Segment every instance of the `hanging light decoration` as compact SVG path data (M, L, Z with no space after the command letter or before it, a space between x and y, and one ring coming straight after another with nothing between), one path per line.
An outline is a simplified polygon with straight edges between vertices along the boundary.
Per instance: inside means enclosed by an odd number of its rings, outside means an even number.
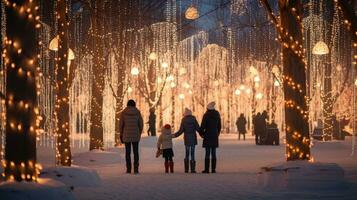
M136 76L139 74L139 69L137 67L133 67L131 70L131 75Z
M179 93L179 99L184 100L185 96L185 95L181 93L180 95Z
M238 97L241 93L242 92L238 89L237 90L236 88L235 93Z
M167 62L163 62L162 64L161 62L161 67L165 69L165 68L169 68L167 67L169 66Z
M58 37L57 36L51 40L49 45L49 49L53 51L58 51Z
M275 80L274 82L274 86L278 87L279 85L280 87L280 84L278 80Z
M312 54L317 55L325 55L329 53L329 49L326 43L322 41L318 41L320 42L317 42L314 46L312 50Z
M151 60L156 60L157 58L157 54L155 52L151 52L153 53L150 53L149 58Z
M260 100L261 98L262 100L263 94L262 93L258 93L257 95L256 93L256 99Z
M197 8L195 6L191 5L192 6L189 6L185 13L185 15L186 19L193 20L194 20L198 18L199 18L199 12Z

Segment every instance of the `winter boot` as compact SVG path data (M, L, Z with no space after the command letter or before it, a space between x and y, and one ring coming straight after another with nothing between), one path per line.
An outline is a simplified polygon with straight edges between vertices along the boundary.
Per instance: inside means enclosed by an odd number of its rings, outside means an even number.
M191 160L190 163L191 173L196 173L195 166L196 166L196 162L193 160Z
M212 159L212 173L216 173L216 159Z
M164 165L165 167L165 173L169 173L169 162L165 161Z
M189 171L189 161L190 160L186 159L184 161L184 167L185 173L188 173Z
M137 163L138 164L134 164L134 174L138 174L139 172L138 167L139 169L139 164Z
M127 163L126 166L126 170L127 168L126 173L130 174L131 172L131 167L132 169L131 163Z
M170 173L174 173L174 162L172 161L170 162L169 163Z
M204 173L209 173L209 171L210 159L205 159L205 169L201 172Z

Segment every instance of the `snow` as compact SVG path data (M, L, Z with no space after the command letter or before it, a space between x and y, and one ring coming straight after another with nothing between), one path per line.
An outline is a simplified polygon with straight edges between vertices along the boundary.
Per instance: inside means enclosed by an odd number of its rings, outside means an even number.
M78 187L95 187L100 186L101 182L101 181L96 171L92 169L84 167L80 167L75 165L70 166L72 167L65 167L61 166L50 168L44 169L41 173L41 177L47 178L51 178L55 180L63 183L68 186L73 190Z
M222 134L220 138L220 146L217 152L218 159L217 164L217 174L185 174L183 170L184 148L182 136L174 141L174 150L175 174L164 174L164 159L155 157L157 137L143 137L140 143L140 175L125 174L125 156L123 147L106 149L105 151L93 151L89 152L87 148L72 148L74 168L70 170L65 168L54 168L53 155L50 148L38 147L38 158L44 167L44 171L48 173L40 176L60 180L67 185L67 189L72 187L71 192L77 200L118 199L210 199L325 199L356 199L357 193L357 156L351 156L351 138L347 137L345 141L315 142L312 152L315 162L311 163L303 162L285 162L285 147L281 141L281 146L255 146L253 137L249 136L246 141L237 141L237 134ZM196 149L197 172L203 170L204 150L201 146L203 141L199 138L199 143ZM84 184L72 179L72 175L79 179L88 182ZM100 180L96 178L94 170L99 174ZM77 170L84 174L79 176ZM65 176L56 177L58 173ZM261 168L266 167L267 171Z
M24 200L22 199L31 200L38 200L42 199L45 200L49 199L54 200L70 200L75 199L69 188L65 185L57 181L49 179L44 179L42 178L38 180L38 183L30 182L14 182L16 181L8 182L4 182L0 183L0 199L5 200Z

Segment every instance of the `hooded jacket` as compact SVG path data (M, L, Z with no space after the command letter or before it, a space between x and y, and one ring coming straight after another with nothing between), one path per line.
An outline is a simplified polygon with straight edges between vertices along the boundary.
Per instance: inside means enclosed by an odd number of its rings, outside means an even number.
M158 139L157 146L158 148L163 149L168 149L173 148L172 138L175 136L171 134L171 129L168 129L162 128L161 134Z
M140 112L137 108L132 106L127 106L122 112L120 116L119 126L120 136L121 136L124 143L131 142L139 142L141 137L141 134L143 130L143 120Z

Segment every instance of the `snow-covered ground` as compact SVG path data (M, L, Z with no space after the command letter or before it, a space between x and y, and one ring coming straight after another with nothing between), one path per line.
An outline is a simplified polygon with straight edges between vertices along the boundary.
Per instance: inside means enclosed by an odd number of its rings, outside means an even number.
M155 158L156 146L156 137L144 137L140 143L140 175L125 174L125 157L123 147L109 149L102 151L87 152L87 149L73 149L74 155L73 159L75 165L96 170L100 177L100 184L95 183L82 185L78 184L71 189L76 199L82 200L99 199L231 199L350 199L357 199L357 155L351 158L351 138L347 138L346 141L316 142L312 152L315 162L312 166L303 162L293 163L286 163L284 158L285 146L256 146L252 137L245 141L237 141L237 135L230 134L221 136L219 150L218 148L217 174L183 174L184 147L182 137L174 140L175 174L164 174L163 158ZM54 153L50 148L40 147L38 154L39 160L45 168L53 167L54 161L53 157ZM196 151L197 171L201 171L203 167L204 151L200 139ZM274 170L262 170L261 167L267 167ZM93 177L87 180L97 181Z

